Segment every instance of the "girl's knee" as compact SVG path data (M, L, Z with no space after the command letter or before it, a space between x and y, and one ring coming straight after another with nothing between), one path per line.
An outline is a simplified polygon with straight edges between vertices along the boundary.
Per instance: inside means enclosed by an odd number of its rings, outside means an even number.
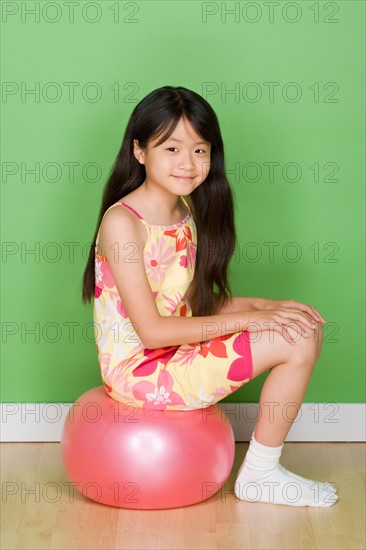
M294 346L294 354L297 361L307 365L311 365L315 366L315 364L321 353L322 346L323 340L323 336L322 325L318 322L314 330L310 329L308 338L301 335L298 340Z
M316 323L316 328L314 331L314 337L317 348L318 357L320 356L322 348L323 340L323 325L320 323Z
M313 368L320 354L322 342L322 329L320 323L316 330L312 330L308 338L298 335L295 341L291 340L287 335L285 331L280 332L276 331L250 332L249 334L253 364L253 378L281 363L288 363Z
M320 323L316 323L316 328L313 330L311 330L311 336L307 339L311 340L312 353L314 354L316 360L318 359L321 353L322 346L323 340L323 333L322 324Z

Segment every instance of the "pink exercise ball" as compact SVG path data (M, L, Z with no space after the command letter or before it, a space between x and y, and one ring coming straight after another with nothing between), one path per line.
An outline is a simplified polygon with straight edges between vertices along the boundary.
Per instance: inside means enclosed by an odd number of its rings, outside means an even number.
M110 397L101 385L82 394L72 406L64 423L61 439L61 454L64 467L69 479L83 496L103 504L117 507L135 509L162 509L182 507L204 501L217 493L227 480L234 462L235 442L231 424L223 409L216 404L206 408L184 411L164 410L156 411L140 408L133 403L123 404Z

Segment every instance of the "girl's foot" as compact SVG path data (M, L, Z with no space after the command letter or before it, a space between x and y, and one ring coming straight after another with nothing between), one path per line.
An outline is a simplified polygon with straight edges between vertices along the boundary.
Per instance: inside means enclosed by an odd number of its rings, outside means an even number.
M248 451L238 473L235 485L235 494L239 499L253 502L263 502L296 506L318 506L322 507L334 505L338 500L335 487L329 483L320 482L305 478L289 471L280 464L279 460L284 444L277 447L266 446L257 441L253 432Z

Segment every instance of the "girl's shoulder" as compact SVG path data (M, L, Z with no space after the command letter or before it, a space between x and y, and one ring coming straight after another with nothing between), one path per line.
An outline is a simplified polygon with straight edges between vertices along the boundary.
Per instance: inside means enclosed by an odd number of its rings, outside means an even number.
M182 219L187 219L188 214L192 214L192 210L191 200L183 196L180 197L180 214L177 221L169 223L161 220L161 223L157 223L154 219L159 218L159 212L157 213L148 208L134 191L123 197L118 203L130 210L144 225L151 229L159 229L170 228L181 223Z
M104 214L101 222L99 228L96 241L96 246L98 246L98 250L103 250L103 244L105 247L105 238L107 234L114 230L116 220L119 221L127 220L132 223L136 237L135 243L143 248L144 248L147 242L148 235L144 226L137 217L127 208L123 208L122 205L123 199L118 201L109 207ZM116 240L118 240L117 236Z

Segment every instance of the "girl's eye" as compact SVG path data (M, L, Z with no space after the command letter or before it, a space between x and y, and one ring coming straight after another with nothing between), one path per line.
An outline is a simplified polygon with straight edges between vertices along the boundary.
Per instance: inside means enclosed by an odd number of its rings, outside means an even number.
M167 149L167 150L176 149L175 147L170 147L168 148ZM201 149L198 149L198 151L201 151L205 153L205 150Z

